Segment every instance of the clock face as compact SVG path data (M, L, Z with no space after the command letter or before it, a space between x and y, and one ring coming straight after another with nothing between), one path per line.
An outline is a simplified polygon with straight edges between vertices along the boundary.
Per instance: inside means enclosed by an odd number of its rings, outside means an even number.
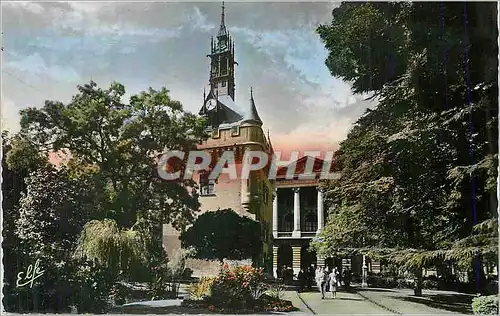
M206 105L208 110L212 110L216 107L217 103L218 102L214 99L209 99L211 100L208 100Z

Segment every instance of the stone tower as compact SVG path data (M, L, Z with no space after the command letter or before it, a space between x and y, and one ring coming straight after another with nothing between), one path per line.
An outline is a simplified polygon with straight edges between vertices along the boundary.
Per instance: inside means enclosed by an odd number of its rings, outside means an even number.
M234 43L226 28L224 6L223 2L220 27L215 40L212 36L209 56L210 60L209 89L208 94L204 93L204 101L198 114L207 117L206 131L211 136L197 148L209 153L214 164L219 160L223 152L231 151L235 157L238 176L240 175L242 159L246 150L262 151L272 156L272 148L269 138L265 136L262 127L263 123L257 111L252 88L249 92L249 99L239 105L235 101L235 48ZM248 180L230 179L228 175L223 173L215 180L208 179L208 172L196 173L193 179L198 182L200 189L201 212L213 211L230 208L239 214L260 222L263 243L261 256L256 263L260 266L268 268L272 267L272 219L273 183L267 179L268 168L251 172ZM199 260L190 260L189 265L196 275L209 275L217 272L219 267L217 263L212 264ZM164 234L165 245L169 254L173 248L180 246L180 242L174 238L179 233L165 226Z

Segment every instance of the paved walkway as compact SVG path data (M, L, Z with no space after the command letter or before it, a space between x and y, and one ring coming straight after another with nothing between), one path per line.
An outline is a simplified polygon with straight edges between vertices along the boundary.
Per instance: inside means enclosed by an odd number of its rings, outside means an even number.
M449 314L461 315L472 314L472 312L470 304L472 300L472 295L449 291L445 291L423 290L423 297L414 297L413 290L407 289L390 289L368 288L357 288L356 290L359 295L371 301L383 306L392 311L399 314L438 315L451 315Z
M299 294L299 295L305 302L309 308L308 312L318 314L341 315L394 315L394 314L380 307L355 293L342 292L338 292L335 299L331 298L331 294L328 295L326 299L321 299L321 294L318 292L304 292Z

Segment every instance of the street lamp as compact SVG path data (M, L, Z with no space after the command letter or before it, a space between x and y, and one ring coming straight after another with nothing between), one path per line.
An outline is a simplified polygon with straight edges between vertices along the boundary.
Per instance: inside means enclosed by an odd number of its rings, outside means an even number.
M366 287L368 286L367 281L367 272L366 257L364 253L363 256L362 273L362 287ZM365 242L364 237L363 238L363 247Z

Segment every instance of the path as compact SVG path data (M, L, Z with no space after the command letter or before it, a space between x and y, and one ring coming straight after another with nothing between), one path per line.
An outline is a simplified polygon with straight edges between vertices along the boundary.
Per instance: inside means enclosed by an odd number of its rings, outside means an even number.
M381 305L399 314L439 315L448 315L453 314L457 315L472 314L471 305L472 295L449 291L445 291L423 290L423 297L414 297L413 290L405 289L390 289L368 288L357 288L357 293L361 296L371 301Z
M321 299L320 293L316 292L304 292L299 294L299 295L312 312L316 314L343 315L394 315L394 314L378 306L355 293L343 292L338 292L336 298L332 299L330 293L326 299Z

